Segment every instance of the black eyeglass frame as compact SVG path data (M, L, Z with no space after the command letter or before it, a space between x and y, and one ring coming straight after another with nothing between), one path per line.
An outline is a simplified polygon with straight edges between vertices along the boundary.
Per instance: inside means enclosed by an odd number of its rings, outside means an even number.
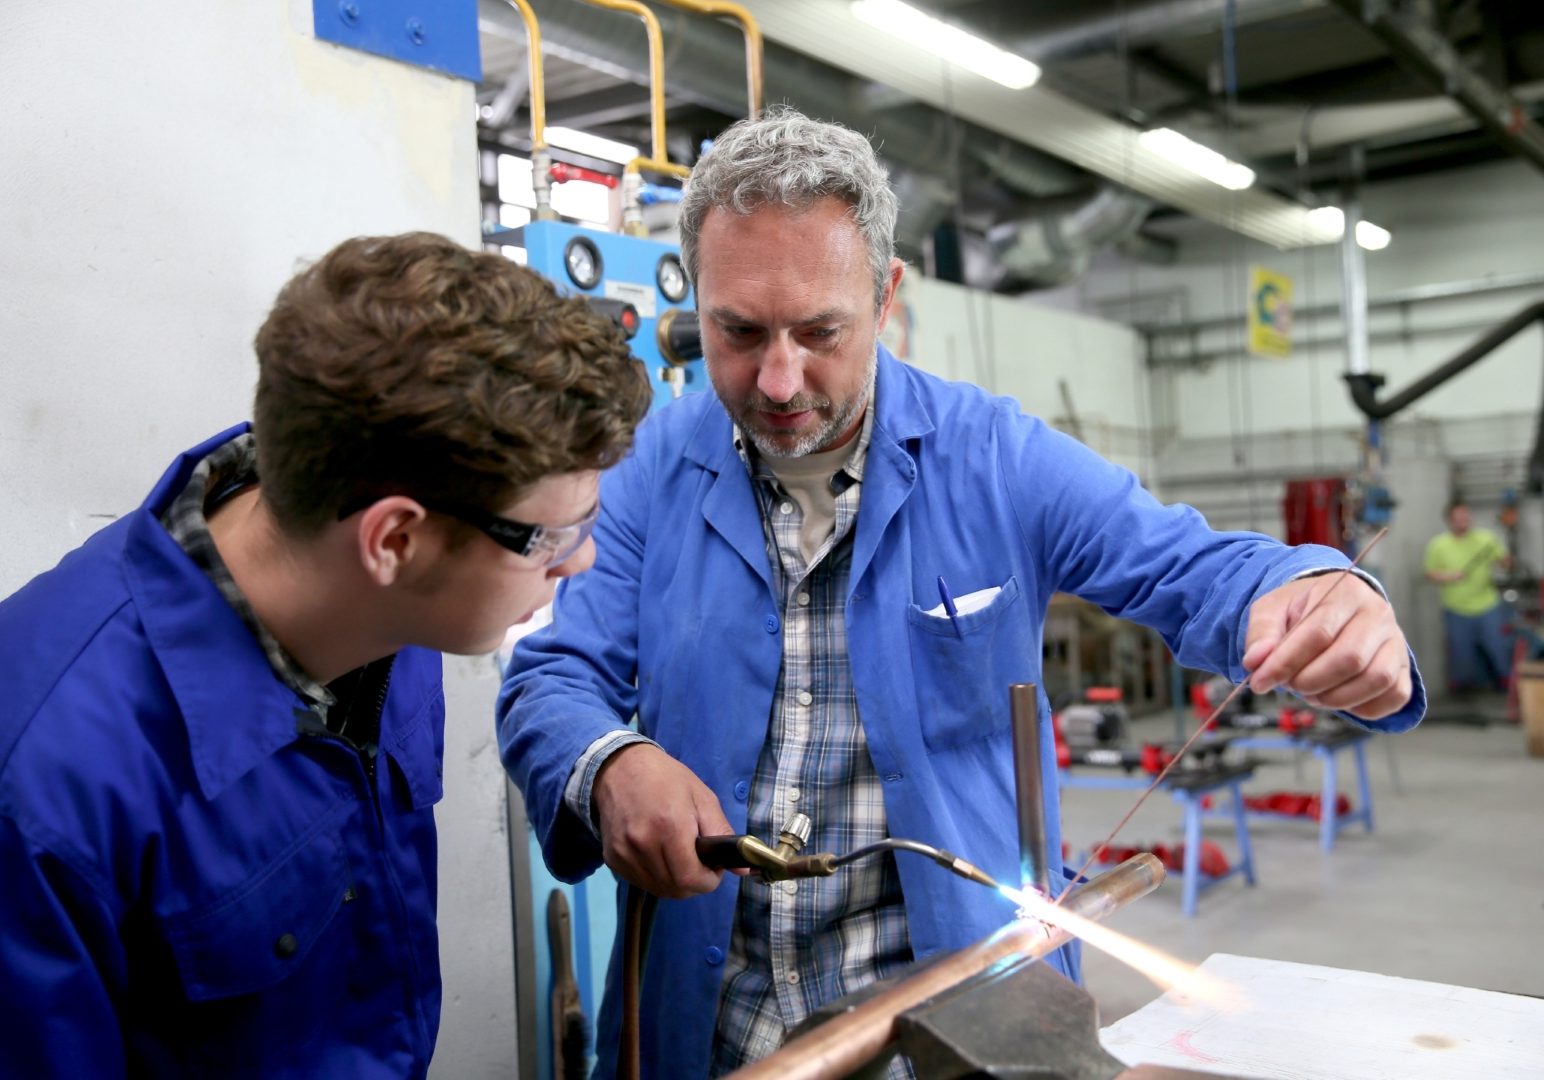
M600 513L600 501L579 521L563 526L551 526L527 523L503 517L479 508L453 502L407 495L427 510L454 518L477 529L506 550L544 566L559 564L568 560L591 536ZM337 514L340 521L363 509L382 495L363 503L346 507Z

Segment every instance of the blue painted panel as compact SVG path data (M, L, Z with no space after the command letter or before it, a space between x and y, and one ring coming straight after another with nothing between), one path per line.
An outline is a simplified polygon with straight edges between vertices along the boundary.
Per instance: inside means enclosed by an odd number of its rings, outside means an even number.
M633 303L640 313L640 328L630 343L633 353L648 366L656 408L675 399L675 389L660 374L666 365L656 337L658 320L670 307L694 308L691 290L676 304L660 291L656 275L661 256L680 253L676 246L648 239L601 232L562 222L536 221L514 230L501 230L484 238L488 241L525 247L528 266L551 279L563 293L622 299ZM576 887L560 883L547 871L537 838L527 827L531 875L528 894L515 896L514 905L535 921L535 989L517 987L517 993L535 992L538 1079L552 1078L551 1014L552 966L545 919L548 892L555 888L567 893L571 911L575 967L583 1007L593 1032L613 943L618 932L617 881L605 866ZM582 289L572 280L565 265L566 248L575 237L587 238L600 256L601 276L590 289ZM686 364L684 393L700 392L708 387L702 360Z
M669 403L676 395L674 387L660 375L666 366L657 339L657 320L670 307L693 309L695 303L690 288L679 303L668 300L659 288L656 276L660 258L667 254L679 255L678 247L655 240L601 232L562 222L535 221L514 232L520 234L498 242L523 244L527 252L527 265L551 279L563 292L629 300L638 308L642 324L630 344L635 355L647 365L655 394L654 408ZM575 285L565 266L565 252L569 241L579 235L590 240L602 258L602 273L599 281L587 291ZM683 393L700 392L709 388L704 363L698 360L685 365Z
M482 79L476 0L313 0L314 30L319 39L475 81Z
M534 831L527 828L531 874L529 895L514 897L515 907L534 920L535 988L517 987L517 994L533 993L536 1006L537 1077L541 1080L554 1080L551 1004L553 965L546 924L547 897L554 888L566 894L570 908L573 948L572 962L589 1031L589 1066L594 1066L597 1010L603 994L612 945L618 932L617 903L617 879L604 867L576 886L557 881L547 869Z

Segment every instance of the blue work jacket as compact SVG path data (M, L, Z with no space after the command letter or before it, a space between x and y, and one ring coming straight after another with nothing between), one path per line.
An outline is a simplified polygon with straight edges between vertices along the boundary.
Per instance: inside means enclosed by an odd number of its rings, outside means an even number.
M304 702L276 676L255 636L157 520L203 456L245 427L227 432L179 457L141 507L103 530L0 605L0 889L0 1002L4 1011L0 1074L18 1077L423 1077L432 1052L440 1005L436 924L436 840L432 806L440 798L444 708L439 654L410 648L396 655L385 690L378 754L370 762L339 738L297 732Z
M1190 507L1159 505L1133 476L976 386L941 381L880 351L873 432L855 530L846 617L853 683L872 761L882 781L890 834L947 848L1006 882L1019 874L1008 686L1041 683L1042 625L1051 594L1064 590L1160 632L1183 664L1240 678L1247 609L1253 601L1305 570L1347 565L1332 548L1288 547L1258 534L1213 532ZM600 865L601 845L563 802L574 763L595 739L637 717L638 726L715 791L734 830L745 831L748 790L767 731L782 654L780 614L758 505L727 414L711 393L686 397L647 419L631 456L603 478L594 570L563 582L552 625L521 640L499 701L501 749L556 877L577 881ZM642 1053L646 1077L705 1076L739 880L728 876L713 894L658 905L645 967L642 1000ZM920 958L975 942L1012 919L1010 903L919 858L899 858L898 864L914 953ZM939 575L960 595L998 587L987 607L950 620L927 613L939 604ZM620 991L615 951L598 1038L603 1076L614 1055ZM1050 797L1045 808L1053 879L1060 879L1059 802ZM1045 791L1058 791L1052 732L1041 697ZM1418 676L1416 701L1379 728L1399 731L1416 723L1425 707Z

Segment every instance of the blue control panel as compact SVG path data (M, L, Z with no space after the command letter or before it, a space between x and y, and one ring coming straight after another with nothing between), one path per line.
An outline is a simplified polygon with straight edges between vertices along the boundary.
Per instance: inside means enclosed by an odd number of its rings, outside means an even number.
M659 325L673 311L694 314L694 300L675 246L650 239L602 232L561 222L533 221L517 231L521 237L500 242L522 243L527 252L527 265L555 282L563 290L607 300L630 302L636 310L640 324L631 341L633 352L648 368L655 393L655 408L683 394L702 391L708 386L701 359L681 364L670 364L660 344Z
M525 246L528 266L554 281L562 292L633 305L638 326L630 341L633 353L648 367L657 409L685 393L700 392L708 385L702 360L671 363L659 332L662 321L669 325L675 311L694 316L694 301L675 246L654 240L602 232L562 222L534 221L517 230L501 230L484 238L491 242ZM537 1079L554 1078L551 1004L553 968L546 918L549 893L556 888L566 895L571 918L574 969L582 1007L593 1037L613 941L618 933L618 888L615 878L605 866L576 886L559 882L547 871L534 833L518 809L511 828L525 825L526 858L515 857L516 918L525 921L533 964L517 966L517 997L535 1000L535 1031L521 1030L521 1037L534 1036ZM520 981L521 967L535 975L532 987ZM511 799L518 805L519 794L510 786Z

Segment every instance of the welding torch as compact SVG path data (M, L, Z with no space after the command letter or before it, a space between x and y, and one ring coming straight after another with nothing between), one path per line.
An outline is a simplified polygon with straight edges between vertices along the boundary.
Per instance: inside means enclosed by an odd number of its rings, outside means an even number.
M762 881L768 883L796 878L832 876L839 867L888 851L907 851L920 854L961 877L993 889L1000 887L995 880L973 864L945 850L913 840L889 838L840 855L828 852L804 855L798 854L808 841L812 827L809 816L796 812L785 823L775 848L749 833L699 837L696 842L697 857L707 866L714 869L748 869L756 871Z
M833 875L838 868L889 851L918 853L959 877L1008 895L999 882L975 865L947 851L915 840L888 838L839 855L831 852L800 854L812 834L812 824L807 814L795 813L785 822L775 847L750 834L703 836L696 839L696 853L703 864L715 870L747 869L755 872L763 883ZM1010 702L1014 725L1014 751L1021 846L1021 877L1049 900L1040 762L1036 687L1024 682L1010 687ZM617 1076L622 1080L638 1080L641 1074L639 1002L643 960L655 897L635 887L629 888L624 929L621 1025Z
M889 838L840 855L828 852L799 854L811 836L812 824L807 814L795 813L785 823L775 847L749 834L703 836L696 839L696 852L704 865L717 870L750 869L765 883L801 878L832 876L839 867L888 851L907 851L923 855L960 877L1001 892L1000 883L973 864L945 850L913 840ZM622 1013L617 1074L620 1080L638 1080L641 1074L639 1015L640 982L647 937L656 897L635 887L629 888L624 927L622 990Z

